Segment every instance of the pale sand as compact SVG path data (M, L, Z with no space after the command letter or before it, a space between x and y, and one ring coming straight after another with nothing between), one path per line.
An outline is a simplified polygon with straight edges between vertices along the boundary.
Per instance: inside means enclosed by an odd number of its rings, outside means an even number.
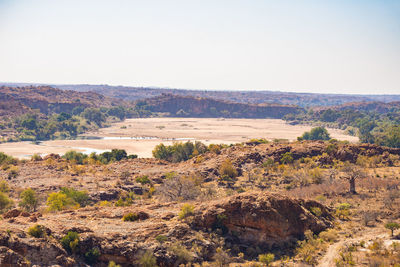
M123 122L113 124L111 127L103 128L96 132L87 133L86 136L113 137L152 137L156 139L144 140L127 140L123 139L101 140L62 140L46 141L39 145L36 145L29 142L21 142L0 144L0 151L4 152L15 157L24 158L29 158L32 154L37 153L44 155L51 153L57 153L62 154L71 149L88 152L100 152L114 148L124 149L130 154L136 154L140 157L151 157L153 148L161 142L168 145L174 142L166 139L179 138L202 141L207 144L214 143L223 143L228 144L242 142L253 138L280 139L296 140L303 132L308 131L313 127L309 126L297 125L294 126L286 124L284 120L268 119L228 119L196 118L146 118L144 119L128 119ZM331 137L340 140L347 140L351 142L357 142L358 138L353 136L345 135L344 131L335 129L328 129ZM124 126L127 129L120 129Z

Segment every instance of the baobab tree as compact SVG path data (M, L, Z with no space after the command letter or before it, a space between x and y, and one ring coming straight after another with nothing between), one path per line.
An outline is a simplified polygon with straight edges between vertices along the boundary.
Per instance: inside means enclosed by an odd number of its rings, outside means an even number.
M346 162L341 169L342 172L345 179L346 178L348 180L349 184L349 193L352 194L357 194L356 189L356 180L363 178L367 176L365 172L358 166L357 165Z

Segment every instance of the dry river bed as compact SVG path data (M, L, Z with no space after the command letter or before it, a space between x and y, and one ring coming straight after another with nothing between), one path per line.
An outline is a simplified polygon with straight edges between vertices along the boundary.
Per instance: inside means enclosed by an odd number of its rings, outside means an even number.
M35 153L43 155L54 153L63 154L70 149L87 153L95 152L99 153L110 150L113 148L125 149L129 154L136 154L140 157L152 157L152 151L157 144L162 143L169 145L177 141L201 141L207 144L214 143L221 143L228 144L246 141L253 138L280 139L296 140L296 138L312 128L311 126L286 124L285 121L277 119L229 119L207 118L142 118L138 119L128 119L122 122L112 124L112 127L102 128L95 132L89 132L84 135L87 137L93 136L99 139L67 140L60 140L44 141L39 144L35 144L31 142L24 142L6 143L0 144L0 151L18 158L29 158ZM334 129L328 129L331 137L340 140L347 140L351 142L357 142L359 138L347 135L342 130Z

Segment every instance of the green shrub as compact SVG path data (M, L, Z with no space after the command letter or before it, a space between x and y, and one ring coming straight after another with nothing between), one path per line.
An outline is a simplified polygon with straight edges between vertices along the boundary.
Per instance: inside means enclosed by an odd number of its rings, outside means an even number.
M166 179L170 179L174 178L178 176L177 173L172 171L173 172L168 172L164 174L164 178Z
M287 152L283 154L280 160L281 163L284 164L289 164L293 163L294 159L293 160L293 156L291 152Z
M89 197L87 192L85 191L79 191L75 189L66 187L62 187L60 192L61 192L67 195L67 197L72 199L73 201L77 203L81 206L83 207L87 205L89 201Z
M0 152L0 165L7 164L15 164L19 161L18 160L2 152Z
M110 261L108 265L108 267L121 267L121 265L117 264L113 261Z
M323 181L323 173L320 168L316 167L318 168L314 168L310 170L309 169L309 174L311 178L313 183L316 184L321 184Z
M144 176L140 176L135 179L136 181L137 182L143 185L146 184L150 184L151 182L147 175L142 175Z
M4 193L8 193L10 190L10 188L7 182L3 180L0 180L0 192Z
M271 253L267 253L269 254L261 254L258 256L259 262L260 262L266 265L267 266L268 266L274 261L275 257L275 255Z
M189 263L193 261L193 257L192 253L181 244L179 243L173 243L175 244L171 244L168 248L168 251L172 254L176 256L176 263L175 261L176 266L180 266L182 264Z
M13 202L5 193L1 192L0 193L0 212L4 211L7 208L11 206Z
M337 207L335 212L337 217L340 219L348 219L349 214L350 216L350 211L351 205L348 203L340 203Z
M60 211L74 206L78 206L79 204L74 201L73 199L69 198L66 194L62 192L57 192L59 193L52 192L47 199L46 204L47 205L49 210L52 211Z
M320 217L322 214L322 212L320 208L318 207L312 207L310 208L311 214L312 212L315 216Z
M320 232L319 237L325 241L330 242L336 242L338 239L338 235L336 230L332 229L328 229L328 230Z
M16 166L11 166L8 170L8 179L12 179L17 177L19 173L19 168Z
M83 160L87 158L87 155L82 153L71 150L67 152L66 152L62 157L77 164L83 164Z
M41 238L45 236L46 232L45 233L45 229L42 225L36 224L28 229L28 234L36 238Z
M301 259L303 261L311 265L315 265L317 262L317 257L319 252L322 247L322 242L324 242L320 239L317 239L309 229L305 233L305 240L299 241L298 242L298 246L296 249L296 253Z
M181 210L178 215L179 217L179 219L184 219L188 217L193 215L194 213L194 206L189 204L184 204L181 209Z
M87 264L93 264L97 262L99 257L101 256L100 252L97 248L93 248L84 254L84 259Z
M19 206L23 208L28 211L35 211L37 207L38 203L38 199L36 193L33 189L29 188L21 192L20 196L21 200L19 204Z
M273 167L275 164L275 162L273 158L268 158L263 162L262 166L265 168Z
M166 146L162 143L156 146L152 152L153 156L156 158L166 160L172 162L176 162L185 161L193 157L204 153L208 151L207 147L203 143L197 142L193 143L189 141L184 143L178 142L170 146Z
M163 235L158 235L158 237L157 235L155 239L160 243L163 243L167 241L168 239L168 237Z
M41 161L42 159L42 157L38 154L36 153L32 155L31 160L34 161Z
M334 155L338 149L338 148L337 144L331 143L326 147L326 153L328 153L330 155Z
M129 214L125 214L122 218L123 221L128 221L133 222L131 221L136 221L140 218L139 217L136 213L127 213Z
M250 139L247 143L252 143L257 145L260 144L266 144L270 142L266 139L262 138L252 138L254 139Z
M226 178L231 179L236 178L238 175L237 171L232 164L230 160L225 160L221 165L219 169L219 171L221 178L226 179Z
M157 267L157 261L155 257L151 251L146 251L140 258L138 261L139 266L148 267Z
M122 195L120 197L115 203L116 208L117 207L120 207L129 206L133 204L133 202L134 196L132 191L131 193Z
M79 238L79 234L76 232L68 232L60 241L60 242L64 249L71 253L72 252L76 252L78 248L80 240Z

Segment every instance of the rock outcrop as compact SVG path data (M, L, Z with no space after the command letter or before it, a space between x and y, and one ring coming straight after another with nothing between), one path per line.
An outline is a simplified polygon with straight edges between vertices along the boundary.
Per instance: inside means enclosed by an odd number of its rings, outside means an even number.
M273 194L263 193L245 193L212 203L208 203L203 205L198 208L194 219L192 225L195 229L220 228L228 234L235 237L237 242L243 244L265 246L270 248L274 246L281 247L303 237L305 231L310 230L316 234L330 227L332 218L327 208L319 203L314 201L297 200L286 197ZM321 209L321 215L317 217L309 211L313 207Z

